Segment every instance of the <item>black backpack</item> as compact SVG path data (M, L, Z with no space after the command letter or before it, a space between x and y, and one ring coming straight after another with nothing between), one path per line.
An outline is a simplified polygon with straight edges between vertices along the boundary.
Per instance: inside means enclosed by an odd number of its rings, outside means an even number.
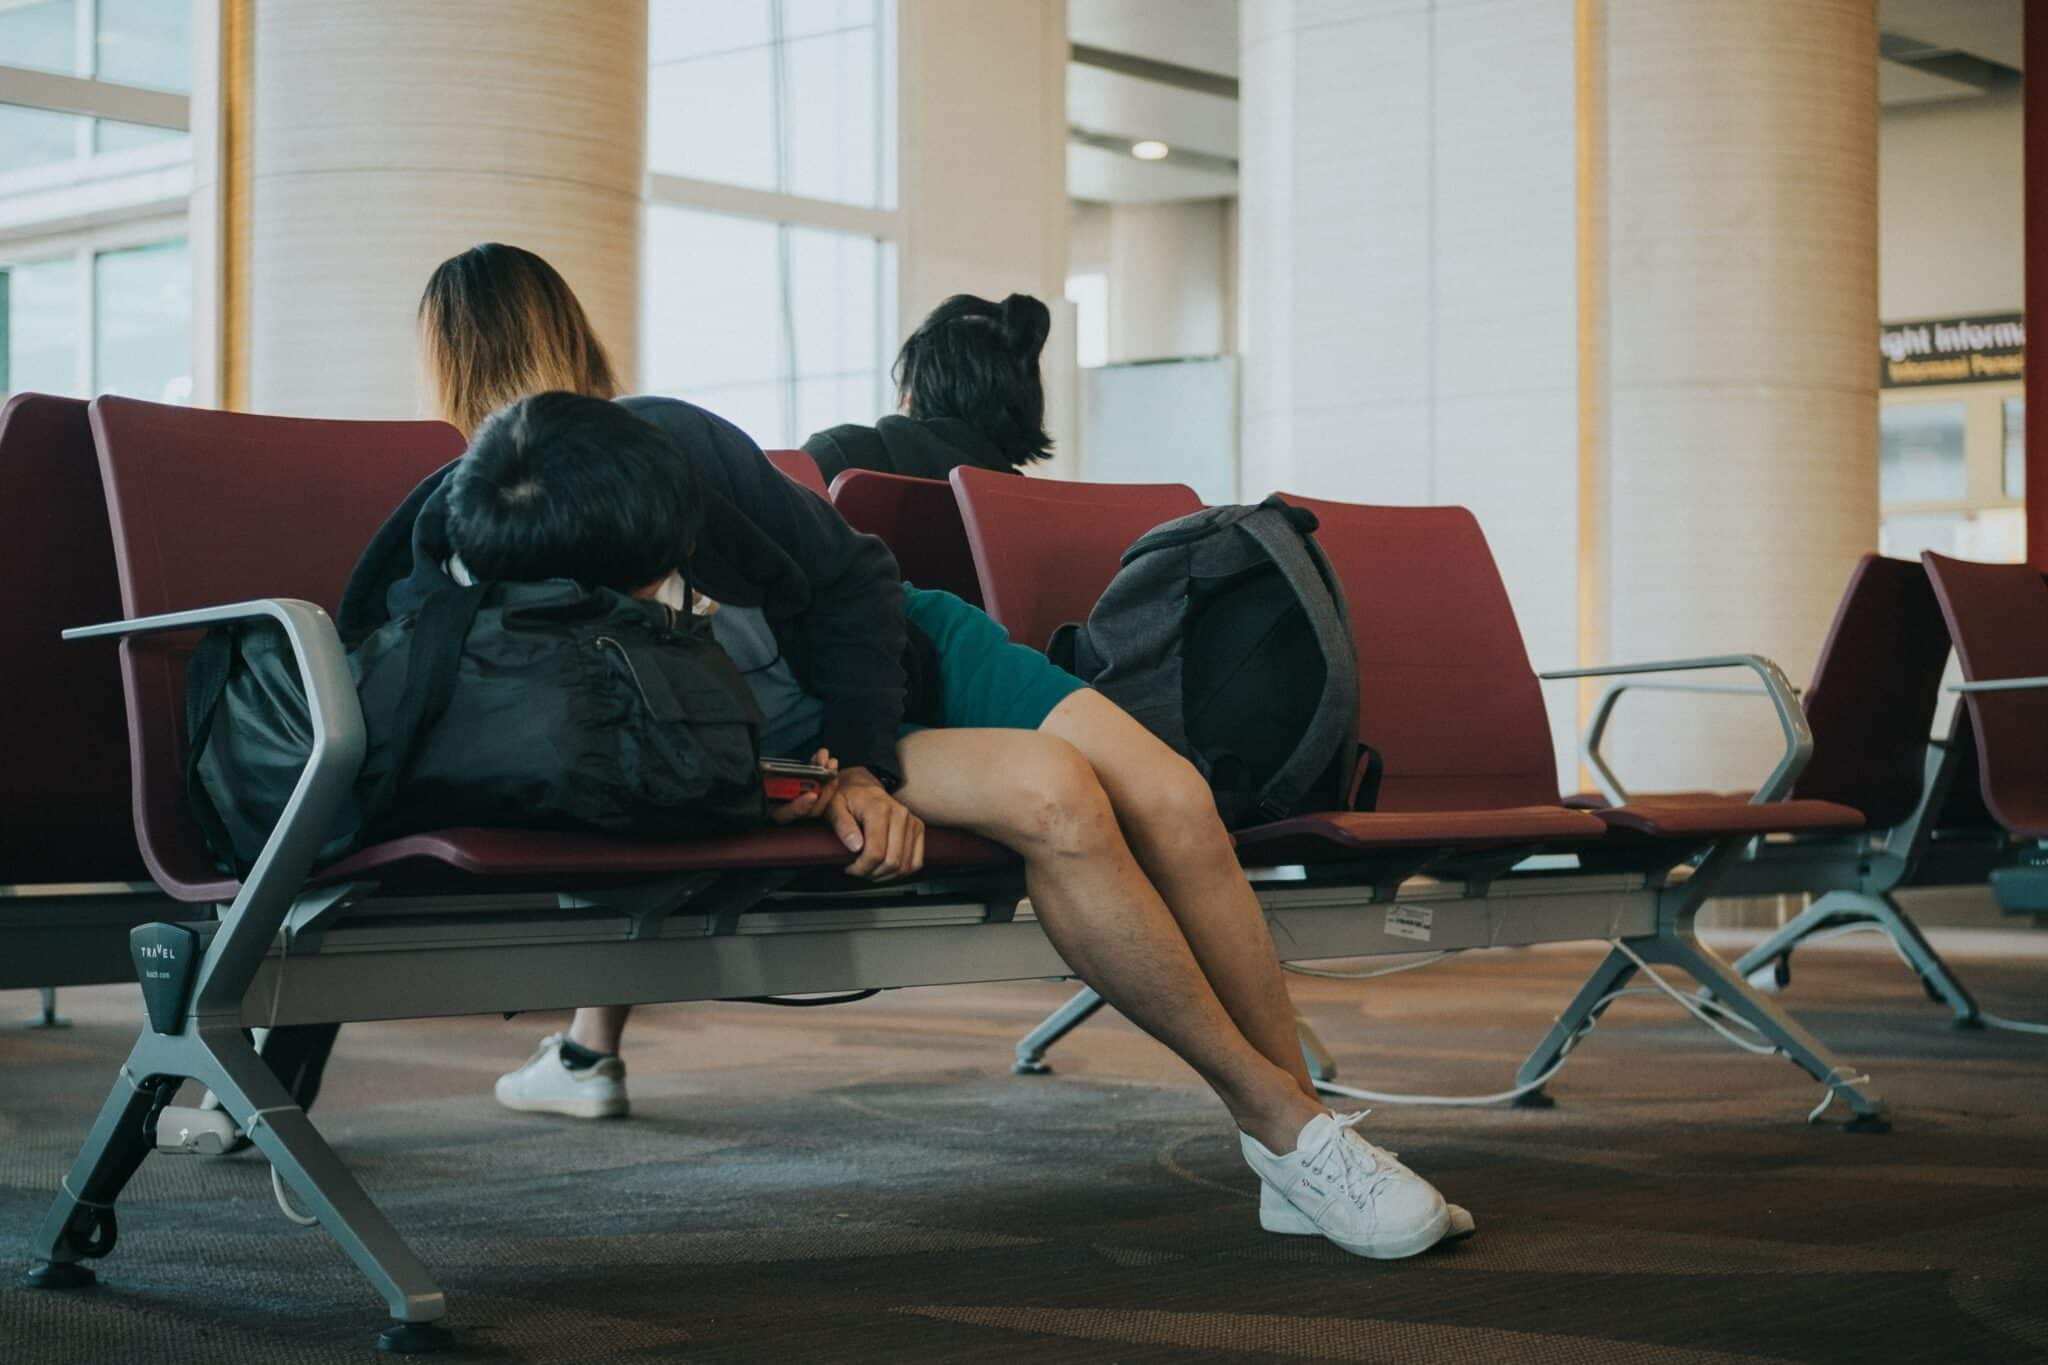
M757 761L761 713L737 669L712 638L708 623L654 603L558 580L449 588L369 636L349 655L370 742L359 778L319 856L322 863L378 839L455 826L585 829L624 835L677 837L756 826L766 815ZM187 681L187 787L192 810L221 866L244 875L284 809L312 746L309 711L289 642L268 619L211 630L193 655Z
M1308 811L1371 809L1378 791L1378 755L1357 737L1358 685L1353 638L1343 590L1314 537L1315 515L1273 497L1256 506L1218 506L1163 524L1134 542L1085 624L1065 624L1055 632L1047 652L1195 764L1216 794L1219 812L1231 828Z

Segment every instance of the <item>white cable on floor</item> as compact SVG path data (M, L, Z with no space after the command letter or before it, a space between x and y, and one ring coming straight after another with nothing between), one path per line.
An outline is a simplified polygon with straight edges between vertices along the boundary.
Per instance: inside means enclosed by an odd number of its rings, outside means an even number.
M1369 971L1345 972L1310 967L1294 963L1281 963L1283 970L1294 974L1330 980L1362 980L1373 979L1432 965L1453 955L1452 949L1427 953L1415 960Z
M1784 1055L1776 1045L1740 1038L1711 1015L1716 1013L1760 1038L1763 1031L1714 999L1701 1000L1678 991L1632 949L1616 938L1609 945L1627 957L1654 985L1617 990L1602 996L1587 1010L1585 1020L1561 1046L1557 1059L1536 1078L1504 1091L1482 1096L1446 1096L1404 1095L1371 1091L1330 1081L1316 1081L1318 1092L1378 1103L1476 1107L1511 1101L1538 1090L1557 1073L1580 1041L1590 1033L1607 1005L1625 996L1662 994L1673 1000L1731 1044L1756 1055ZM1808 1116L1808 1123L1816 1122L1834 1100L1841 1086L1868 1083L1867 1074L1845 1074L1839 1066L1825 1079L1822 1100ZM1446 951L1425 960L1365 975L1373 976L1432 964L1454 955ZM1328 973L1340 979L1348 979L1348 974Z
M270 1172L274 1196L280 1210L289 1221L301 1226L318 1226L319 1219L301 1213L291 1204L285 1192L280 1175L273 1163ZM289 953L289 941L287 929L280 925L278 940L280 951L280 962L271 1000L268 1029L274 1030L281 999L282 986Z
M297 1211L290 1203L284 1189L279 1173L273 1164L270 1171L274 1195L279 1208L290 1221L301 1226L317 1226L319 1222L318 1218L305 1215Z

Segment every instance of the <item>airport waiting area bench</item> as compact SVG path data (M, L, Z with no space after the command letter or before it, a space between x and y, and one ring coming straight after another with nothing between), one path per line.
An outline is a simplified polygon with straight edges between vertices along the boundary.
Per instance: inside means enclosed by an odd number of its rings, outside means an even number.
M152 1150L151 1120L188 1078L206 1086L386 1302L392 1349L433 1349L446 1303L429 1271L251 1047L246 1028L1071 976L1032 917L1015 857L959 831L933 830L916 884L853 888L839 872L845 851L817 826L667 843L506 829L451 829L395 839L315 867L315 848L362 761L365 727L328 612L367 535L418 480L461 448L453 430L437 423L317 421L191 410L105 396L88 408L123 619L70 631L81 641L115 640L130 743L135 836L151 878L202 943L185 1007L145 1024L34 1240L31 1282L53 1288L91 1283L89 1263L115 1249L120 1192ZM1742 667L1758 677L1781 719L1785 754L1752 801L1677 800L1580 811L1560 800L1542 696L1479 526L1463 509L1358 507L1296 498L1318 514L1358 626L1361 704L1385 763L1377 810L1304 815L1238 834L1283 957L1299 960L1585 941L1612 945L1600 968L1522 1067L1525 1089L1548 1079L1634 970L1678 966L1852 1110L1852 1129L1884 1129L1886 1108L1870 1085L1699 942L1693 919L1756 840L1858 830L1863 815L1836 802L1785 798L1812 749L1806 717L1777 667L1753 655L1663 662L1646 671ZM277 621L290 640L314 709L313 751L284 816L244 881L215 870L186 808L182 759L184 666L203 628L257 617ZM1047 595L1157 520L1149 492L959 471L953 483L984 602L1021 639L1058 613L1083 614Z

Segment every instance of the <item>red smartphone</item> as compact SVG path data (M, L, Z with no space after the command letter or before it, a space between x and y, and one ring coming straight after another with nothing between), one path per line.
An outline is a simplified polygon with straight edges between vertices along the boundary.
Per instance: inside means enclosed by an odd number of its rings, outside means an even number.
M834 776L832 770L818 765L777 759L762 759L760 765L766 799L774 803L784 803L821 790Z

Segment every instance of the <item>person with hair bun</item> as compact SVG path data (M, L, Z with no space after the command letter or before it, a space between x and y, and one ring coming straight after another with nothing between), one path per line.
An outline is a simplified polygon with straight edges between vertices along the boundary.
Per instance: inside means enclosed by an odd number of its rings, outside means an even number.
M873 427L845 424L814 434L803 445L829 481L848 468L943 480L954 467L965 465L1010 473L1051 456L1053 443L1045 430L1040 355L1050 329L1051 313L1042 300L1014 293L999 303L962 293L941 302L904 343L892 371L902 413L881 417Z

